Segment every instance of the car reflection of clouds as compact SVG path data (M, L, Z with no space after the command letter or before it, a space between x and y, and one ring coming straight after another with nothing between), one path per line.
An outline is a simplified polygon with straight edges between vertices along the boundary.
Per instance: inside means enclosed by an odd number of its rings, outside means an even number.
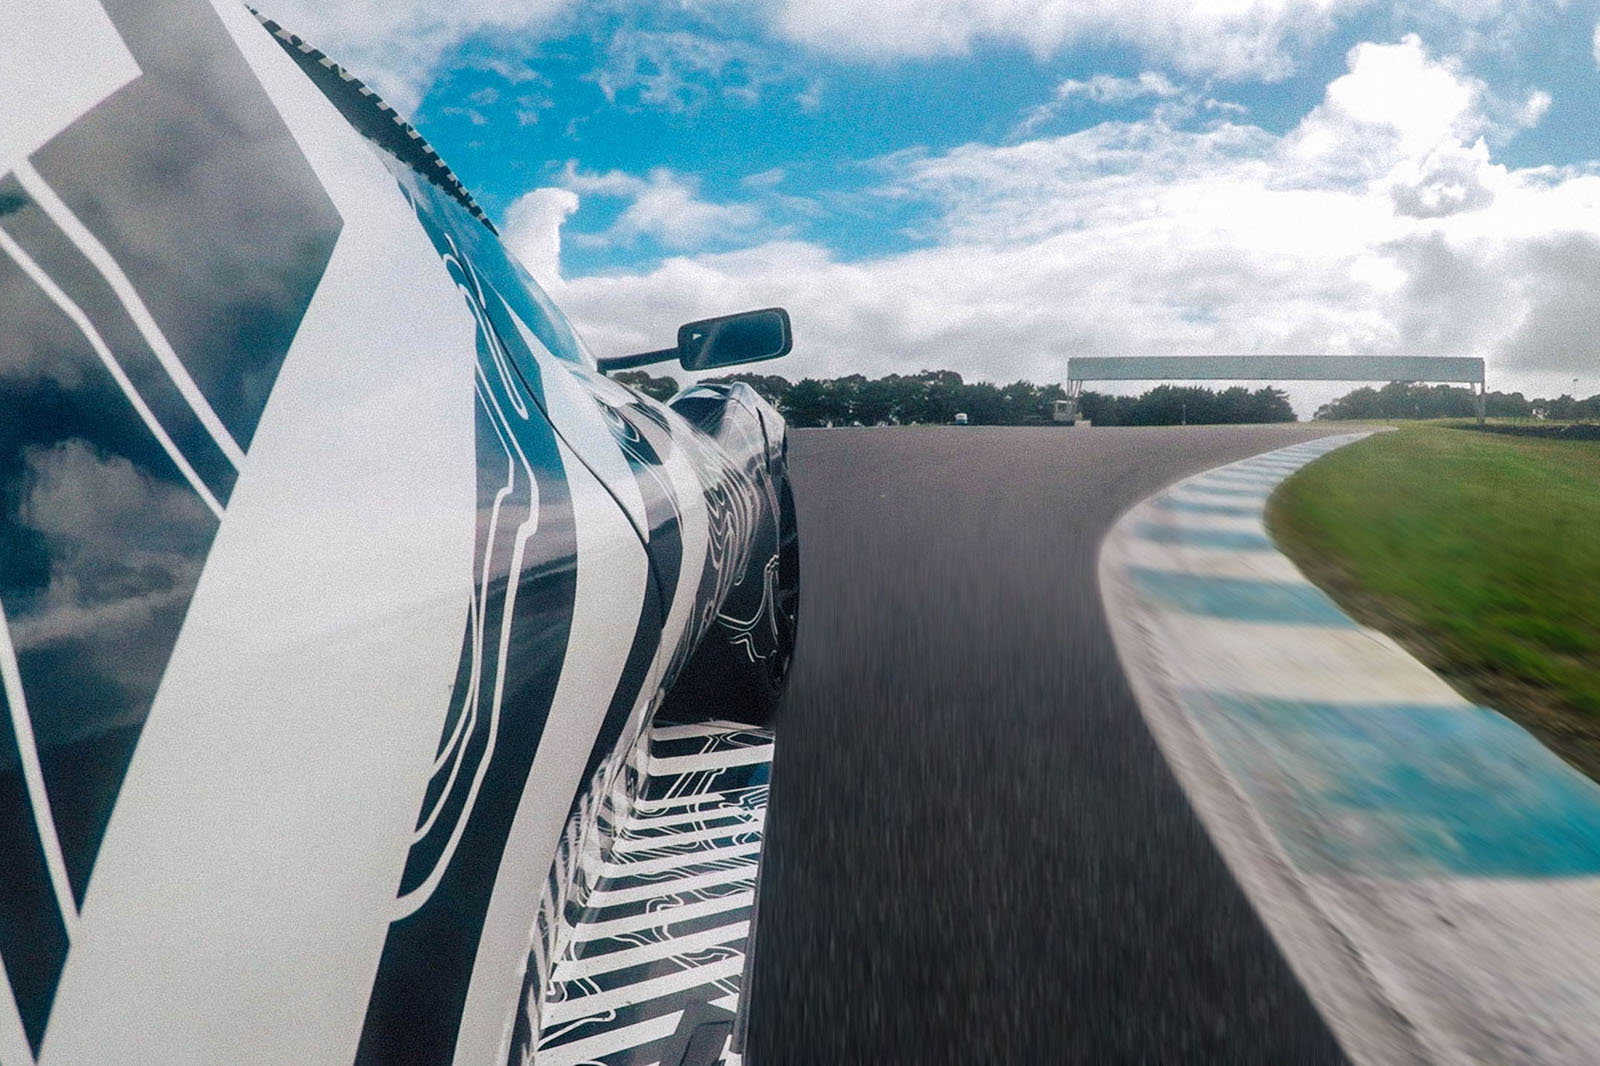
M127 0L107 5L123 38L146 74L104 101L36 155L38 171L130 276L138 278L140 295L201 388L241 445L247 448L283 357L342 224L273 110L263 105L252 76L215 18L193 17L189 34L154 33L149 16L129 17Z
M85 384L85 377L77 360L57 358L39 358L41 347L76 346L74 337L53 307L44 302L34 281L7 259L0 257L0 307L4 307L7 338L27 338L27 342L0 344L0 397L10 418L26 418L29 407L19 402L20 394L38 387L39 382L51 383L63 391L78 389ZM7 214L4 193L0 191L0 220Z
M42 540L50 560L47 584L28 598L27 609L10 611L12 641L20 655L74 644L92 652L86 666L95 673L112 678L140 661L152 665L151 687L159 678L159 657L142 648L152 631L164 646L163 626L150 625L159 615L185 610L216 525L210 511L185 487L148 476L125 457L103 453L82 438L30 447L25 453L27 489L17 517ZM143 708L132 708L108 721L51 723L48 715L35 722L41 742L64 742L81 732L95 732L142 719Z

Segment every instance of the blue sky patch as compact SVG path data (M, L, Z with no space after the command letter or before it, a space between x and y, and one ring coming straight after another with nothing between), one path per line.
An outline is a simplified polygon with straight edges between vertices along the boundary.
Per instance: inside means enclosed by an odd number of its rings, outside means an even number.
M1545 396L1600 392L1590 336L1600 309L1600 158L1592 117L1600 111L1596 0L1482 6L1427 0L1400 6L1296 0L1244 7L1128 0L1069 6L1050 0L926 0L845 7L800 0L662 5L632 0L487 0L457 7L398 0L377 20L362 8L284 0L264 8L397 101L503 227L510 242L602 356L656 342L680 322L759 303L783 303L796 320L796 351L778 370L790 377L951 369L972 380L1060 382L1072 355L1250 354L1427 354L1484 357L1492 388ZM1293 384L1287 390L1302 418L1359 383Z

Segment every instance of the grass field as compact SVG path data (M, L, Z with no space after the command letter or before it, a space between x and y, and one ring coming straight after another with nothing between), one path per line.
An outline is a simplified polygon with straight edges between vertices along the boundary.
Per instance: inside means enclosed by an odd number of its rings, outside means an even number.
M1411 424L1335 452L1290 478L1269 501L1268 525L1284 551L1355 618L1396 638L1469 699L1512 716L1580 769L1600 781L1600 442L1528 439L1481 434L1438 424Z

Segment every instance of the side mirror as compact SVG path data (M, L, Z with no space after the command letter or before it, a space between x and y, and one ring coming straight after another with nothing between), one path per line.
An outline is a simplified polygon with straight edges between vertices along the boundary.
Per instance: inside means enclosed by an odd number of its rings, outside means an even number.
M699 371L777 358L789 354L793 345L791 322L787 311L781 308L771 308L704 320L683 325L678 332L678 353L680 364L685 370Z
M608 372L664 362L676 358L685 370L700 371L777 358L789 354L793 345L791 322L787 311L782 308L770 308L687 323L679 328L677 347L632 355L599 359L597 363L599 371Z

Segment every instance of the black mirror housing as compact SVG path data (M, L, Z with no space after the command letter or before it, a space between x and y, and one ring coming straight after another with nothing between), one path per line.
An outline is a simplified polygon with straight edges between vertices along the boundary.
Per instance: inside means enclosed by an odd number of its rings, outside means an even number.
M598 370L606 373L664 362L676 358L685 370L700 371L778 358L790 353L793 345L792 327L788 312L780 306L692 322L679 327L677 347L597 360Z
M792 326L788 312L780 306L698 321L682 325L678 332L678 355L681 367L689 371L701 371L773 359L789 354L793 346Z

